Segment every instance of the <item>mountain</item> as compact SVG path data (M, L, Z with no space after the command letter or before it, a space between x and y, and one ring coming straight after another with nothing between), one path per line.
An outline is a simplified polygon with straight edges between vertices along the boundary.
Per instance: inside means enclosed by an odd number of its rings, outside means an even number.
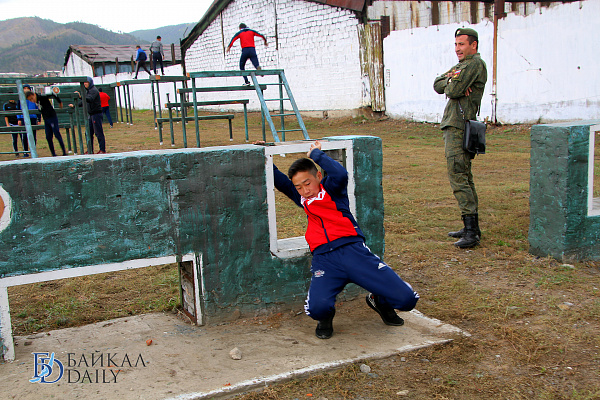
M193 23L181 24L162 27L160 28L144 30L139 30L131 32L129 34L144 40L151 42L155 40L159 34L164 45L174 43L179 46L181 39L188 35L197 22Z
M0 73L15 72L38 74L52 70L62 70L65 54L70 45L74 44L85 45L112 45L143 44L150 43L129 34L121 34L103 29L95 25L79 22L74 22L63 24L35 17L29 18L18 18L0 21L0 50L2 56L0 60Z

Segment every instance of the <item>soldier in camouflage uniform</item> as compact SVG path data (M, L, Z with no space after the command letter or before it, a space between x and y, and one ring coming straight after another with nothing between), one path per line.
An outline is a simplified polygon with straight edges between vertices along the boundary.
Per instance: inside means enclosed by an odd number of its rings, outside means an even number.
M447 160L447 167L450 184L460 209L464 228L456 232L450 232L449 236L459 238L455 245L461 248L468 248L478 245L481 236L478 217L478 199L471 170L471 155L462 149L465 120L475 119L479 110L487 77L486 65L478 52L478 35L475 30L468 28L458 28L455 33L455 49L459 62L447 72L436 78L434 82L434 89L437 93L446 95L448 99L441 123L445 144L445 156Z

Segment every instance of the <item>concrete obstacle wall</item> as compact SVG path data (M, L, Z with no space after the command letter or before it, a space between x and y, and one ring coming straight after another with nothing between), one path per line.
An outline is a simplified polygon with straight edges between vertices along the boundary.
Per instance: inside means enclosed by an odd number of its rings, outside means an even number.
M276 258L270 253L265 162L265 147L250 145L221 147L138 152L92 156L46 158L0 163L0 187L4 192L4 203L10 203L9 215L5 209L0 228L0 290L5 295L8 280L50 271L66 271L100 265L125 263L129 261L192 254L202 255L202 294L205 322L218 321L237 309L242 313L255 313L259 310L294 306L303 303L309 281L310 254L289 258ZM357 219L368 239L367 245L377 254L383 256L384 243L381 139L374 137L350 137L352 147ZM7 319L0 318L0 339L7 336Z
M600 130L600 121L579 121L533 126L531 132L530 210L529 244L531 253L540 256L551 256L560 260L600 260L600 198L595 199L593 195L595 134Z

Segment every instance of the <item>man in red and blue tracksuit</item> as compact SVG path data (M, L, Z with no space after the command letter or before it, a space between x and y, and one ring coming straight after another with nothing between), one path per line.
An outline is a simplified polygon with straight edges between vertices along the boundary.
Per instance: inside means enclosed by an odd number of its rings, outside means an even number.
M254 37L261 37L264 41L264 45L268 46L267 40L265 36L258 32L250 29L243 23L238 26L240 30L235 34L231 40L226 50L228 53L234 42L239 39L242 49L240 61L240 70L245 70L245 65L248 59L250 59L252 63L257 70L261 70L255 48ZM248 78L244 76L245 85L250 85Z
M326 172L325 178L310 159L304 158L295 161L288 170L288 177L274 166L274 180L276 188L285 194L307 213L308 225L305 236L313 256L311 268L312 277L305 307L306 314L319 322L315 331L317 338L328 339L333 335L332 321L335 314L335 303L336 297L348 283L354 283L371 292L366 297L367 304L379 314L385 324L399 327L405 322L396 313L395 309L403 311L410 311L416 306L419 296L408 283L404 282L397 274L365 245L363 234L350 211L347 192L348 174L345 168L322 151L320 141L315 141L307 155Z

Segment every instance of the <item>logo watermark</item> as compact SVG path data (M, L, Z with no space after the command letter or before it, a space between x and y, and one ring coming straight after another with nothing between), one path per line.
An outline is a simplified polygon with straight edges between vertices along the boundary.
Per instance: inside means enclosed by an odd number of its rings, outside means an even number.
M65 364L55 357L55 353L45 352L38 353L32 353L34 356L34 375L29 381L33 383L54 384L62 380L63 383L117 383L118 375L126 368L130 369L133 368L147 367L147 361L145 361L141 353L136 355L113 353L95 353L85 354L67 353L67 360Z
M64 376L64 366L59 360L55 359L55 353L42 352L38 353L33 353L34 357L34 377L29 381L33 383L43 383L52 384L58 382ZM53 378L56 379L49 380Z

